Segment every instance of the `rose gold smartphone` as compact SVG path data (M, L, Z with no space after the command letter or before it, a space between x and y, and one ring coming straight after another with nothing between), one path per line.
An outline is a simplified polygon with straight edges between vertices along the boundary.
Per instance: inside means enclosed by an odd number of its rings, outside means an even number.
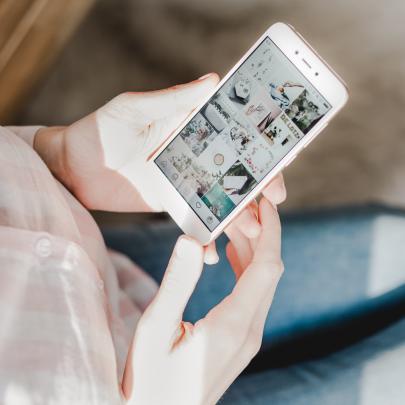
M164 207L185 233L206 244L215 239L223 230L260 192L282 169L292 162L295 158L326 126L347 101L348 93L344 82L291 26L283 23L272 25L222 80L214 91L179 129L153 154L148 164L149 174L153 187Z

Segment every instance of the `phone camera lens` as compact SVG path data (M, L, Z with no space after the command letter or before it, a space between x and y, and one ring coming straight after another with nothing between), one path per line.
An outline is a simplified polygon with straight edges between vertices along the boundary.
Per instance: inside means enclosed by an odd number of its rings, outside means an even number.
M295 54L298 55L299 53L298 49L297 51L296 49Z
M315 76L319 76L319 73L317 72L316 71Z

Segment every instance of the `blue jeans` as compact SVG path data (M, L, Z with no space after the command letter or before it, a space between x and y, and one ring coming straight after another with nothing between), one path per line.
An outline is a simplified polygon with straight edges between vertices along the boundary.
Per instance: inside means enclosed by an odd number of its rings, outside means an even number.
M361 209L344 209L305 214L283 216L283 248L282 255L286 270L281 280L265 327L262 350L248 370L256 372L241 377L230 389L224 399L225 403L265 404L276 400L274 386L264 384L267 373L286 374L296 362L309 361L335 351L355 342L399 320L403 313L405 298L405 254L403 244L405 240L405 215L400 211L379 207L369 207ZM107 244L114 249L124 252L148 272L159 282L164 272L174 244L181 231L170 221L161 221L141 226L131 225L117 229L109 229L104 232ZM185 312L185 319L193 322L205 315L207 311L231 291L234 284L234 276L225 256L226 237L222 235L217 242L220 255L220 263L206 268ZM247 398L240 391L243 383L248 393ZM269 369L283 366L282 371ZM289 403L284 395L281 403ZM324 398L322 403L328 403Z

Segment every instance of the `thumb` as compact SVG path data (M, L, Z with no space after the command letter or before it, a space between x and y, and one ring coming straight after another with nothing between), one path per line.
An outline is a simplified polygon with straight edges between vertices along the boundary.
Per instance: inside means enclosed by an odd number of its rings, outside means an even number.
M182 320L184 310L190 298L201 275L203 267L203 248L194 240L185 236L181 236L178 240L170 260L159 290L157 294L144 315L146 319L152 322L155 328L158 328L160 334L164 334L169 339L174 336Z
M133 122L144 127L146 127L156 121L173 116L180 112L184 115L184 112L189 113L199 105L204 99L215 88L219 81L218 75L214 73L210 73L198 79L188 83L174 86L166 89L146 92L128 92L119 95L112 100L102 108L114 113L114 115L123 114L128 120L131 116Z

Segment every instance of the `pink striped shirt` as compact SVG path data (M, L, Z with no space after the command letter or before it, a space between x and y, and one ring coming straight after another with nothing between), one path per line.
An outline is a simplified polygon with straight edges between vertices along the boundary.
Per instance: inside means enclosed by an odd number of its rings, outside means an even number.
M136 324L142 311L156 292L157 285L125 256L107 250L99 229L90 214L66 188L56 180L32 147L34 135L38 127L0 127L0 404L87 404L121 404L123 400L120 387L128 349Z

